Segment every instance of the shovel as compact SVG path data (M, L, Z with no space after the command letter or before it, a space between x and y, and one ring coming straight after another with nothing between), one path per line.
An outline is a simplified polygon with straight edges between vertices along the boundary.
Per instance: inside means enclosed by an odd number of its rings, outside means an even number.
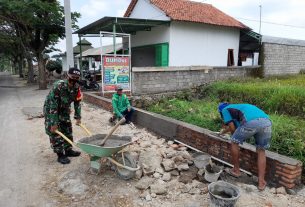
M126 120L124 117L118 122L117 123L106 136L102 141L100 145L101 146L103 146L107 140L113 133L118 127L118 126L126 121Z

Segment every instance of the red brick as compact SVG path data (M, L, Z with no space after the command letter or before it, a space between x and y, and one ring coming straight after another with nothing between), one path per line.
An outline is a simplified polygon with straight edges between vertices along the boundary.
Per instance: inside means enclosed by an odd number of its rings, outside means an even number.
M294 174L301 173L302 172L302 168L301 167L297 167L299 168L295 170L291 170L284 168L282 168L281 171L288 174Z
M288 184L291 183L295 183L295 180L297 179L290 179L283 177L285 176L280 176L280 181L282 181Z
M287 174L283 172L277 171L276 174L277 174L284 177L288 179L295 179L301 176L301 172L300 172L296 174Z
M279 184L280 184L285 187L289 189L291 189L295 187L297 185L293 183L288 183L290 184L280 181L279 180Z
M287 169L292 170L296 170L301 166L294 165L290 165L286 164L283 166Z

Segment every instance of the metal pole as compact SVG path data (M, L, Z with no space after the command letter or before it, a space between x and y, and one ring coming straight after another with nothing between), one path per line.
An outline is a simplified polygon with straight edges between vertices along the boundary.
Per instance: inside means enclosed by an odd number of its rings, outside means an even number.
M72 40L72 36L71 19L71 13L70 4L70 0L64 0L64 5L65 21L65 25L66 43L66 51L67 63L66 67L62 68L65 70L63 71L68 71L69 68L74 66L73 51Z
M132 77L132 73L131 60L131 36L132 35L128 34L128 43L129 41L128 45L129 49L128 47L129 62L129 70L130 78L129 82L130 81L129 85L130 91L131 96L132 94L132 79L133 81Z
M104 97L104 72L103 57L103 47L102 36L102 32L100 32L100 38L101 52L101 72L102 86L102 94Z
M184 143L178 140L173 140L176 142L180 144L182 144L187 147L197 152L203 153L204 154L208 154L206 153L205 153L199 150ZM233 167L233 165L220 159L213 156L210 157L215 160L231 167ZM241 169L239 170L249 175L253 175L252 173L243 169Z
M114 54L116 57L116 23L114 23L113 26L113 46Z
M82 58L82 48L81 39L81 35L79 35L79 40L80 54L80 64L78 65L80 65L81 79L83 79L83 73Z
M261 36L261 19L262 9L262 5L261 4L259 5L260 11L260 16L259 29L259 33Z

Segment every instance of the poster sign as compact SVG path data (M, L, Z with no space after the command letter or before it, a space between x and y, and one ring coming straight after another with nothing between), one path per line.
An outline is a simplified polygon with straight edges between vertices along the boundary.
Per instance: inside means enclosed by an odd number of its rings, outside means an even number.
M103 72L104 82L103 80L104 86L103 85L104 91L115 91L115 89L116 85L120 85L124 90L130 90L130 78L129 57L123 56L125 57L115 56L103 56Z

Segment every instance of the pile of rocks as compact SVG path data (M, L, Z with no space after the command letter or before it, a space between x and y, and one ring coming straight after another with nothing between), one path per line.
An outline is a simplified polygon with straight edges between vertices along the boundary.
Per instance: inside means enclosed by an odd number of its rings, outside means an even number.
M141 133L141 136L135 144L131 145L129 150L136 159L141 167L141 169L136 172L136 179L139 180L135 186L138 189L143 193L139 195L141 198L149 201L153 198L157 197L157 195L163 195L170 197L174 194L178 194L187 193L192 195L197 194L205 194L208 192L207 187L208 183L202 183L203 179L204 169L197 168L194 164L194 159L185 146L180 144L176 144L172 141L165 142L165 139L152 136L148 133Z

